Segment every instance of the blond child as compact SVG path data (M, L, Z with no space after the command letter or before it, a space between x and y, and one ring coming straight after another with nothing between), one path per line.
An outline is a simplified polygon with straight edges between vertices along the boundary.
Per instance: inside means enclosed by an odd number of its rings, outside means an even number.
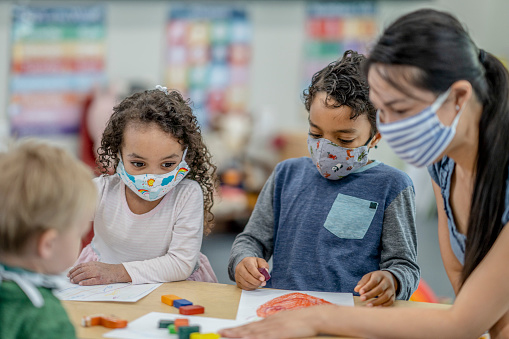
M75 338L75 332L64 309L58 300L52 293L52 289L57 288L62 280L58 275L71 265L79 254L80 239L86 231L94 209L96 194L96 190L91 180L91 172L64 150L35 141L25 141L0 155L0 236L0 339L21 338Z

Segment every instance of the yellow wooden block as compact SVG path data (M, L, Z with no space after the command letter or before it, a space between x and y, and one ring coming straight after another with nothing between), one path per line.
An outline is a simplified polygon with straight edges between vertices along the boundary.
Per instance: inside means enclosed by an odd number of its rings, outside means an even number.
M208 333L202 334L204 333L191 333L189 339L219 339L220 337L220 335L215 333Z
M173 306L173 301L176 300L182 299L182 298L175 295L164 295L162 296L161 297L161 301L166 304L170 306Z

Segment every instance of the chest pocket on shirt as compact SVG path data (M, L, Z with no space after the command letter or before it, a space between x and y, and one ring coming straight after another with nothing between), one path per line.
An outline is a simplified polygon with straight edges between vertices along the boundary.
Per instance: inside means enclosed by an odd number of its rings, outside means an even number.
M362 239L365 235L370 226L377 209L378 203L342 194L338 194L323 226L332 233L340 238L347 239Z

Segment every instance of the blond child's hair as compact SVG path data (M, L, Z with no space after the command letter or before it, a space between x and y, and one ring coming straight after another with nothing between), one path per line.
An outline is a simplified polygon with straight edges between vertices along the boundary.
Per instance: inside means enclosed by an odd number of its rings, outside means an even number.
M34 237L49 229L55 229L62 232L75 225L77 218L83 218L95 208L96 194L96 188L92 181L92 174L90 170L66 151L62 149L34 140L24 140L9 148L6 152L0 153L0 253L21 254L28 241Z

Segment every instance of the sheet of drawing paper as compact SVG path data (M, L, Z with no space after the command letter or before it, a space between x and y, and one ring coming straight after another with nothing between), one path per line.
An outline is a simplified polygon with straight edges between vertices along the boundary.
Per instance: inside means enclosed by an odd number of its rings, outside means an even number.
M242 323L235 320L224 319L193 316L186 316L178 314L151 312L129 323L126 328L113 330L102 335L107 338L114 338L133 339L178 338L178 335L169 333L168 329L158 328L159 320L173 320L177 318L188 318L190 325L200 325L200 333L215 333L222 329L241 325Z
M56 297L61 300L84 301L105 301L128 302L136 302L150 293L160 286L161 286L161 283L153 284L147 284L133 285L130 283L122 283L103 285L85 286L69 283L54 293Z
M257 309L262 305L270 301L275 298L292 293L302 293L314 297L319 298L334 304L345 306L354 306L353 294L349 293L316 292L312 291L297 291L273 289L262 289L264 288L251 291L242 291L236 319L242 322L249 322L262 319L257 314Z

